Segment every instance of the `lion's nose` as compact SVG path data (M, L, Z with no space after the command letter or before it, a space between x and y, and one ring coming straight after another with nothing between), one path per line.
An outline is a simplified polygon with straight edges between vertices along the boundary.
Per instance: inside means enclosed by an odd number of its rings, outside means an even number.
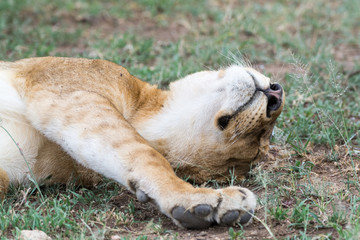
M267 112L267 116L270 117L271 112L275 111L279 109L282 103L282 100L283 90L280 84L271 84L269 88L263 91L265 95L266 95L268 99Z

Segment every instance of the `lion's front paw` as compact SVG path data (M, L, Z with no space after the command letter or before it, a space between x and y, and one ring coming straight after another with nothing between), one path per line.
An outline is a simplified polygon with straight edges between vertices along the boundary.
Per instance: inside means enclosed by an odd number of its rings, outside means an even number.
M178 225L186 228L199 229L207 228L214 224L234 225L235 223L246 224L251 221L256 205L256 199L254 194L248 189L239 187L227 187L229 188L215 190L211 189L195 189L188 193L184 193L180 196L172 195L171 202L163 199L159 205L164 213L173 219L174 222Z
M245 188L237 187L229 187L227 188L216 190L222 194L222 200L219 205L216 218L217 223L222 223L228 225L232 225L235 223L239 223L245 225L251 222L255 210L256 204L256 198L254 194L249 190Z

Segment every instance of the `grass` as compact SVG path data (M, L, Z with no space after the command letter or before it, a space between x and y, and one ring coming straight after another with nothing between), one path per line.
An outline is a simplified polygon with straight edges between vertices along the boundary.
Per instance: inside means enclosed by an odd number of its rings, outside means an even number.
M91 0L70 1L22 0L1 0L0 5L0 59L8 60L47 55L98 58L108 59L124 66L133 74L146 81L165 87L172 81L192 72L229 65L242 58L248 59L255 67L283 85L287 95L286 106L277 123L271 151L275 158L261 163L251 173L250 178L243 182L232 177L229 183L246 185L258 194L259 207L256 215L264 224L256 220L249 227L211 230L206 234L232 239L247 238L255 231L258 238L270 238L272 233L277 239L357 239L360 234L359 159L360 149L360 98L358 93L360 88L360 26L360 2L356 0L314 1L259 1L244 2L230 1L182 1L136 0L131 2L110 0L103 3ZM102 239L117 235L125 239L167 238L171 239L193 237L201 233L194 231L188 232L176 228L152 207L140 204L124 190L111 181L105 181L102 185L90 190L81 188L57 186L43 188L39 192L34 186L18 187L14 186L0 206L0 240L16 237L22 229L41 229L54 239Z

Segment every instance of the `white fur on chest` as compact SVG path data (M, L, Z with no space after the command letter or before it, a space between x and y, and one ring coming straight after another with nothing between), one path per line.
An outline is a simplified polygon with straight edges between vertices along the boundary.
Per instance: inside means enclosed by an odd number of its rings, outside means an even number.
M224 96L224 83L217 79L217 75L210 72L200 72L188 76L183 79L173 83L170 88L171 94L160 113L144 122L139 126L135 126L139 133L150 142L155 142L158 140L165 140L167 145L166 152L168 156L172 155L172 163L176 162L181 166L183 163L190 164L195 155L200 151L209 151L221 141L221 134L214 126L214 116L225 100Z

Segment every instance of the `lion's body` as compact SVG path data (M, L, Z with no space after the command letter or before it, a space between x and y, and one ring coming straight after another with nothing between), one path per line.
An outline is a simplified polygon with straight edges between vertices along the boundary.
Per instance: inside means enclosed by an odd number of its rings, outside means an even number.
M50 182L65 183L75 169L75 163L58 145L49 140L51 139L34 128L36 120L46 125L46 118L52 111L53 116L67 125L80 123L88 111L103 118L96 123L98 132L110 126L111 119L103 115L103 110L108 111L115 103L117 110L125 120L134 122L156 111L164 101L163 99L155 100L154 96L163 97L156 93L161 91L133 77L122 67L109 63L111 67L101 66L102 62L97 60L91 61L79 59L74 66L72 59L48 58L41 58L37 59L27 59L13 64L7 63L0 64L0 81L1 100L0 109L2 125L11 135L18 145L14 143L8 134L0 134L0 140L2 157L0 159L0 166L7 171L11 182L21 182L28 179L29 167L36 173L37 180L47 179L51 174ZM33 112L26 106L32 103L26 99L35 99L34 112L36 119L33 123L29 117ZM51 106L57 101L55 95L66 100L66 105ZM146 104L152 105L144 115L139 105L146 108ZM118 140L114 137L106 137L115 140L109 144L116 145ZM102 96L102 101L96 103L97 96ZM26 163L18 148L19 146L26 159ZM68 134L76 133L70 129ZM149 96L140 96L140 92L144 94ZM135 117L138 113L143 117ZM143 90L148 86L148 92ZM122 133L111 132L115 135ZM49 125L48 128L57 127ZM60 180L52 180L57 177ZM88 69L94 71L89 73ZM50 166L54 171L49 170ZM65 169L59 172L58 169ZM92 121L97 121L95 117ZM98 113L94 112L99 109Z
M219 190L194 188L189 184L179 179L174 173L174 168L198 181L203 181L212 177L221 179L232 168L239 176L247 172L251 163L258 160L267 150L269 137L275 120L282 109L277 110L271 118L263 120L262 112L266 111L266 98L254 93L255 87L267 88L270 82L260 74L252 70L257 80L242 79L238 81L233 77L246 71L236 67L217 72L202 72L194 74L172 84L169 91L163 91L140 80L129 74L127 70L116 64L101 60L58 58L47 57L21 60L13 63L0 62L0 117L2 121L0 136L0 196L5 193L9 183L21 183L27 180L31 171L38 182L48 183L66 183L75 179L87 185L97 183L103 175L113 179L137 193L139 199L153 199L159 206L161 210L178 224L188 227L206 227L208 222L221 222L221 217L229 211L252 210L256 204L252 193L248 189L230 188ZM199 204L210 207L212 213L204 216L195 223L187 224L188 218L174 211L180 207L190 210L193 214ZM237 110L238 106L249 106L231 122L225 131L219 130L214 122L219 115ZM240 98L227 89L226 84L234 84L245 95ZM231 196L232 200L228 203L224 196ZM221 78L230 83L221 83ZM251 98L256 98L256 105ZM265 125L258 129L259 125Z

